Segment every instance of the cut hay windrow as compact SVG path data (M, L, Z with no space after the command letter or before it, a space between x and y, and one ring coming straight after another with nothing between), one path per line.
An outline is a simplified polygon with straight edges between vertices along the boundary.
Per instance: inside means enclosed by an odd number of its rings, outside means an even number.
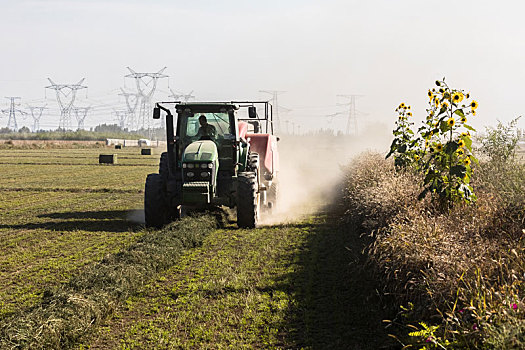
M120 302L140 291L143 286L157 274L174 265L179 257L186 250L201 245L205 236L217 227L217 219L211 216L206 215L201 217L185 218L168 226L161 230L150 232L141 237L138 241L119 253L108 255L102 261L88 267L64 285L52 291L45 291L41 303L32 308L1 320L0 329L0 349L63 349L72 347L87 333L111 315Z

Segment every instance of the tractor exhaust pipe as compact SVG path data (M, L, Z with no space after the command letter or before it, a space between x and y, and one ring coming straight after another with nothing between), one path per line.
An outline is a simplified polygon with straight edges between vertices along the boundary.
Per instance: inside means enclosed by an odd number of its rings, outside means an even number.
M166 132L167 142L168 164L168 170L170 176L174 175L175 163L176 163L174 150L175 146L174 129L173 116L170 110L164 107L157 102L153 112L153 119L160 119L160 110L164 111L166 114Z

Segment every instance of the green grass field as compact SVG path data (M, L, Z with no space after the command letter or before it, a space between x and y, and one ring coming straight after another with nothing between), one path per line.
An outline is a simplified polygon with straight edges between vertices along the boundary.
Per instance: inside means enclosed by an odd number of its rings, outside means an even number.
M381 326L382 312L373 279L364 266L360 238L333 213L319 213L286 225L268 226L253 230L239 230L232 223L197 237L196 244L186 238L199 219L188 219L166 231L147 231L137 219L142 211L143 189L146 174L157 171L160 150L151 156L141 156L139 149L13 149L2 150L0 157L0 248L3 252L0 258L0 346L23 348L157 349L174 348L351 348L374 349L389 342ZM98 165L98 153L118 153L118 165ZM174 253L174 258L165 259L163 251Z
M147 174L157 170L158 154L150 156L140 156L140 149L134 148L117 150L109 149L48 149L38 150L16 149L2 150L0 157L0 247L2 254L0 258L0 315L6 315L22 308L27 308L38 302L44 289L65 282L82 267L99 260L107 254L117 251L134 241L142 232L137 224L130 220L130 213L141 208L144 180ZM118 165L98 165L98 156L101 152L118 154Z

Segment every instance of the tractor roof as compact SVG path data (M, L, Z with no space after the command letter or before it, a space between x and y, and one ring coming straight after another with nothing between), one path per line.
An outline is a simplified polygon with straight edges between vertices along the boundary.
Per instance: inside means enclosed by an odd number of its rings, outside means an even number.
M181 109L182 110L188 108L193 111L202 112L218 112L222 109L232 109L236 110L239 109L239 106L233 103L229 102L183 102L176 105L177 110Z

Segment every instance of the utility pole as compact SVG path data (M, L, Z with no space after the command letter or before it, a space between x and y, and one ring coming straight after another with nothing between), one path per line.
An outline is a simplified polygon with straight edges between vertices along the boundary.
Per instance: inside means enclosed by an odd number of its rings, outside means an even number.
M77 121L77 129L83 129L84 127L84 122L86 117L88 113L92 108L93 107L74 107L71 109L74 113Z
M179 100L183 102L188 102L190 98L191 99L195 99L195 97L196 96L192 95L194 91L193 90L189 93L188 94L180 93L176 93L170 88L171 95L167 96L177 100Z
M71 127L71 109L75 100L77 91L81 89L85 89L88 87L81 85L86 78L82 78L77 84L55 84L49 77L48 79L52 85L45 87L47 89L52 89L56 91L57 102L58 102L61 112L59 124L59 128L65 130Z
M140 94L136 93L133 93L125 92L123 88L120 88L120 89L122 93L118 94L121 96L124 96L126 102L127 108L127 113L128 115L123 119L127 119L127 123L129 128L129 130L134 130L136 126L135 123L135 114L140 98ZM120 121L120 116L119 119Z
M28 104L27 106L31 114L33 121L33 132L35 132L40 129L39 128L39 124L43 111L46 107L48 105L40 106L32 106Z
M12 129L16 132L18 131L18 127L16 119L16 114L17 112L23 115L26 114L26 113L16 108L20 104L15 101L21 99L21 97L5 97L5 98L10 100L10 106L9 110L5 109L1 111L5 114L8 114L9 116L7 127L8 129Z
M135 79L136 86L138 95L140 96L140 103L139 118L137 127L141 126L144 130L146 126L146 121L148 129L150 128L150 118L148 117L150 114L151 99L156 89L158 79L169 77L163 73L167 67L162 68L161 70L156 73L142 73L133 71L130 67L126 68L131 72L126 77Z
M349 135L351 127L353 126L353 132L354 136L358 136L358 123L357 119L356 102L356 98L364 96L362 95L349 94L345 95L341 94L336 96L351 100L349 103L341 104L337 104L340 106L348 106L349 108L348 112L348 116L346 128L346 135Z
M280 121L279 116L279 112L278 95L279 95L286 92L287 91L267 90L260 90L259 92L271 94L272 96L272 105L276 107L273 114L273 118L277 132L281 132Z

